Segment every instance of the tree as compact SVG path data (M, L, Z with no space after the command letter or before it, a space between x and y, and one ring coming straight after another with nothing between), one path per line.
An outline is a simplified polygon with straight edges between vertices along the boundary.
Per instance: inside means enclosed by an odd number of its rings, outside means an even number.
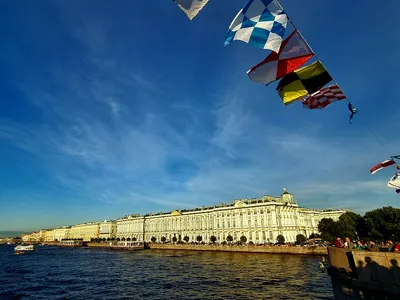
M202 235L201 237L200 235L196 237L196 241L199 242L203 241L202 240Z
M333 219L329 218L324 218L322 219L321 219L318 225L318 229L321 233L321 238L326 241L333 242L338 234L338 228L337 224Z
M364 217L365 221L366 230L369 238L377 241L381 241L390 239L400 241L400 208L394 208L389 206L373 210L366 213Z
M217 238L215 236L211 236L210 239L211 242L214 243L216 242Z
M174 243L177 242L177 237L175 235L172 239L172 240Z
M182 239L187 243L188 242L190 238L187 236L186 236Z
M278 235L277 238L277 242L280 244L284 244L285 243L285 239L283 235Z
M315 233L311 233L309 237L309 239L321 238L320 237L320 235Z
M154 243L156 242L156 237L153 236L151 239L151 242Z
M226 239L228 242L232 242L233 241L233 237L230 235L228 235Z
M362 216L352 212L346 212L346 213L340 216L338 221L336 222L337 224L337 231L338 229L337 235L343 237L343 238L348 237L352 240L357 239L360 235L361 231L363 233L364 226L365 228L365 224L364 220Z
M246 243L247 241L247 237L243 235L243 236L240 237L240 241L243 243Z
M297 234L296 236L296 240L299 244L303 245L307 240L307 238L302 234Z
M163 243L166 242L166 237L163 236L161 239L161 240Z

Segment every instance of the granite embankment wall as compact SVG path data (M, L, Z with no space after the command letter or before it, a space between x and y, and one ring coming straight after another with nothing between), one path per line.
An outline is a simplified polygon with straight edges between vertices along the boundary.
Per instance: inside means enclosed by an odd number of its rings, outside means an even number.
M90 247L105 248L110 248L109 242L103 243L97 243L91 242L86 244L88 245L86 246Z
M325 247L305 247L283 246L258 246L254 245L250 246L244 245L207 245L185 244L167 244L149 243L150 249L157 250L176 250L199 251L210 251L233 252L261 253L274 254L282 254L305 255L328 255L327 248ZM95 243L91 242L87 244L88 247L101 248L109 248L109 242L101 243ZM60 246L59 243L48 243L49 245Z
M316 255L327 255L327 247L299 247L277 246L248 246L226 245L207 245L185 244L150 244L150 248L154 250L179 250L202 251L211 251L234 252L261 253L276 254L283 254Z

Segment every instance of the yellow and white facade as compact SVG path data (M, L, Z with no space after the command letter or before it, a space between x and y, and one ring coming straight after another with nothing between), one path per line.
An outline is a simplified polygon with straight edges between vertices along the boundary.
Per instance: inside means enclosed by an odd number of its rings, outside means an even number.
M70 228L72 227L67 226L66 227L56 228L52 231L54 231L54 241L56 241L60 242L60 241L69 239L70 233Z
M106 220L102 222L101 222L99 226L99 238L103 240L107 240L107 241L116 239L117 231L117 225L116 221Z
M41 236L40 232L33 232L29 234L22 235L21 238L23 242L32 242L36 243L40 242L41 238Z
M299 207L292 195L286 191L279 197L264 196L260 199L246 199L236 200L231 204L181 211L176 210L170 213L151 214L143 216L137 215L131 215L117 220L117 239L123 240L146 241L184 241L194 242L200 240L209 243L213 235L218 243L227 241L227 237L231 236L234 242L239 241L242 236L246 237L247 242L251 241L256 244L275 243L278 235L283 235L286 242L296 242L296 234L302 234L307 237L313 233L318 233L318 223L323 218L330 218L337 220L344 210L312 210Z
M227 241L228 236L232 237L232 242L240 241L241 237L245 237L247 242L252 242L256 244L275 243L278 235L283 235L286 242L296 242L296 235L302 234L307 237L313 233L318 233L318 223L323 218L331 218L336 221L346 210L316 210L299 207L293 196L286 191L279 197L265 196L259 199L244 199L236 200L229 204L224 204L187 210L177 210L167 213L140 215L129 215L114 221L92 222L48 230L44 230L21 237L25 241L59 241L67 239L80 239L86 242L99 239L104 240L113 240L145 242L156 241L184 241L193 242L200 241L208 243L212 241L211 237L215 237L217 244Z
M44 229L40 230L40 241L43 242L51 242L55 240L54 235L54 229Z
M129 215L116 221L116 238L120 240L139 241L143 241L143 236L145 220L145 217L140 215Z
M69 239L80 239L87 242L92 240L93 239L99 239L100 222L90 222L88 223L79 224L71 226L69 233Z

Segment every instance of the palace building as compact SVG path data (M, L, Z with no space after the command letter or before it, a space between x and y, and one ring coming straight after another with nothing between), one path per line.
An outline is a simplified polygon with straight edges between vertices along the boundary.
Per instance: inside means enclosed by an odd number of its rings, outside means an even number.
M45 229L22 237L23 241L38 242L44 242L59 241L67 239L78 239L86 242L99 240L106 241L119 240L123 241L152 242L213 242L221 243L227 241L235 242L240 241L252 242L256 244L275 243L278 235L283 235L286 242L295 242L297 234L302 234L307 237L313 233L318 233L318 223L323 218L330 218L336 221L346 210L317 210L300 207L291 194L285 190L281 197L264 196L259 199L244 199L236 200L229 204L224 204L185 210L176 210L166 213L139 215L128 215L115 221L107 220L100 222L91 222L52 229Z
M233 242L243 240L257 244L275 243L278 235L283 235L286 242L295 242L297 234L302 234L307 237L313 233L318 233L318 223L323 218L331 218L336 221L346 210L316 210L299 207L292 194L288 193L285 188L284 193L279 197L264 196L260 199L244 199L236 200L229 204L223 204L216 206L204 207L188 210L177 210L167 213L140 215L128 215L116 221L116 236L117 240L156 242L165 241L175 242L180 241L193 242L200 241L208 243L214 240L219 243L229 240Z

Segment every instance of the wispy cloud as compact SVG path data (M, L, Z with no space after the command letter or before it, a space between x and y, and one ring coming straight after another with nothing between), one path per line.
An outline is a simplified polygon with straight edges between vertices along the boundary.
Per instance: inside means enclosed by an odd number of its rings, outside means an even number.
M392 175L387 172L371 177L368 173L371 164L380 161L386 154L357 119L351 127L347 122L346 107L340 113L341 102L320 112L298 110L295 104L284 109L273 90L246 81L245 69L255 60L251 55L244 55L239 45L228 54L214 45L212 51L205 46L195 55L183 47L188 43L176 38L174 47L161 50L160 44L155 45L150 33L140 38L149 43L147 47L132 33L143 34L138 28L109 20L108 12L89 14L76 3L72 6L57 2L60 31L53 35L53 45L62 44L59 33L68 41L70 50L57 56L42 58L40 67L33 70L21 65L24 71L14 83L17 91L25 100L18 103L36 114L25 119L18 115L0 116L0 142L23 150L38 162L48 176L47 180L61 191L68 191L71 197L78 195L84 201L97 201L107 208L121 204L135 211L145 212L197 206L230 201L235 198L280 194L284 186L290 190L303 206L350 208L361 212L377 206L394 205L397 198L393 191L385 187L387 179ZM388 125L397 121L394 116L389 116L377 125L377 131L392 150L400 147L386 130ZM178 57L170 62L171 53ZM201 37L205 44L208 37ZM159 39L173 39L163 36Z
M254 108L245 103L244 90L238 89L222 98L218 97L206 116L204 120L213 120L213 125L201 132L197 122L189 123L184 128L176 128L172 126L175 111L185 110L196 115L189 101L184 107L178 105L169 109L169 113L153 111L143 115L135 115L135 103L122 102L125 113L120 115L121 109L109 96L119 89L119 77L113 83L91 80L90 86L97 87L93 93L83 93L75 101L91 104L92 109L81 109L75 105L64 105L70 94L69 90L53 95L40 90L36 93L28 90L33 103L38 104L45 114L50 110L53 115L47 117L57 122L57 127L49 124L26 125L4 120L0 121L0 137L46 161L47 168L51 170L53 179L64 187L106 203L114 202L153 203L161 208L169 208L173 206L193 206L230 200L234 198L259 196L266 193L277 194L284 187L288 187L306 205L358 208L361 200L358 195L368 191L373 196L380 197L386 194L384 180L370 181L356 180L343 169L343 163L348 167L365 166L365 158L370 155L361 150L365 144L364 137L356 137L360 143L353 143L347 148L348 138L331 140L323 135L320 129L292 131L260 119ZM109 114L117 118L112 122L97 105L104 102L110 104ZM178 180L176 172L192 172ZM358 151L358 155L349 159L347 155ZM168 163L179 158L179 165Z

